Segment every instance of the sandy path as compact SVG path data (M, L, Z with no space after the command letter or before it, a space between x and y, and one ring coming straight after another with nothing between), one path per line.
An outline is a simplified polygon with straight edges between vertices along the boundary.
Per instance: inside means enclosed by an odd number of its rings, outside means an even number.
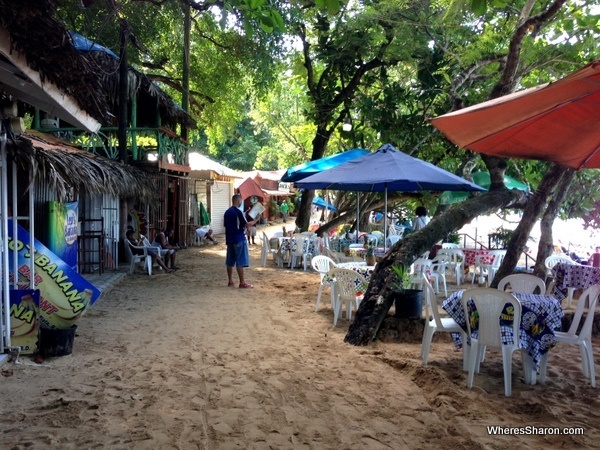
M547 385L525 386L521 379L519 357L515 357L513 396L507 400L503 394L501 364L497 355L490 355L487 369L476 377L475 388L467 391L459 354L446 339L434 343L428 367L421 366L419 344L378 343L358 348L343 344L347 321L332 327L332 313L326 301L318 313L314 313L318 275L310 271L279 269L270 260L266 269L259 266L259 246L252 247L252 266L246 277L256 287L250 291L226 287L223 245L182 250L178 263L183 268L174 274L128 276L107 292L80 322L72 355L49 359L39 366L24 357L20 365L8 364L2 368L0 448L223 449L259 449L302 448L310 449L499 448L598 448L600 404L597 391L584 382L577 364L552 358ZM585 436L489 436L486 425L584 426ZM575 358L577 349L564 347Z

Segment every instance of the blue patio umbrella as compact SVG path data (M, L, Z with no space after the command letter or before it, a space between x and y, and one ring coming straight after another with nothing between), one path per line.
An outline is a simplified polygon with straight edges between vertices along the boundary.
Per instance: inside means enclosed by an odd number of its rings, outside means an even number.
M318 207L325 208L326 208L331 211L337 211L337 208L332 204L326 202L323 198L317 196L313 198L312 203L314 205Z
M385 144L376 151L344 163L336 167L305 178L295 183L297 187L305 189L316 189L339 190L362 192L384 192L385 206L385 215L387 218L387 190L394 191L411 192L428 190L433 191L485 191L485 189L432 164L399 151L389 144ZM387 227L385 227L385 238L387 241Z
M309 176L332 168L351 160L370 153L368 150L357 148L304 163L288 168L281 180L283 182L295 182Z

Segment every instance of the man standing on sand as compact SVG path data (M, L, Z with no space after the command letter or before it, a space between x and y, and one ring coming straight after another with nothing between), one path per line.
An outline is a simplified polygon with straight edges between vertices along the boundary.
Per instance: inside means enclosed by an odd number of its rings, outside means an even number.
M260 215L253 221L246 221L243 209L243 200L241 195L235 194L232 198L232 205L224 214L224 222L227 248L226 259L226 263L229 287L234 287L233 274L233 267L236 267L239 280L239 288L254 288L251 284L246 283L244 279L244 268L249 266L249 257L248 246L245 235L245 231L248 230L259 221Z
M283 222L285 223L287 222L289 209L287 202L284 200L283 200L280 205L280 210L282 214L283 218Z

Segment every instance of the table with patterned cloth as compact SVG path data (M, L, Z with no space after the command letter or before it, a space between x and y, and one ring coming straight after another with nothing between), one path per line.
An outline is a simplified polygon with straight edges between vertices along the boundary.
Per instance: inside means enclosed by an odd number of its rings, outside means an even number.
M554 296L561 301L568 296L568 287L585 290L593 285L600 284L600 269L592 266L581 265L577 265L566 263L558 263L552 270L555 282L553 293Z
M280 237L280 245L279 249L280 255L284 261L289 261L291 253L297 251L298 245L296 238L292 237ZM304 240L303 249L303 253L309 253L313 255L320 255L319 242L318 238Z
M465 256L465 262L464 267L467 268L470 266L474 266L476 261L476 256L481 256L483 263L488 264L492 264L493 257L489 256L490 249L473 249L461 248Z
M334 238L330 240L330 249L337 252L343 252L345 253L348 249L350 244L356 244L356 237L346 238L341 238L337 237L339 238Z
M363 247L359 247L355 248L349 248L347 254L347 256L356 256L358 257L365 258L367 251L367 249ZM373 250L375 251L373 252L374 256L382 258L386 253L384 248L383 247L379 247Z
M531 358L535 368L538 368L541 357L556 344L554 330L561 330L564 313L558 300L551 296L532 294L513 293L513 295L522 303L522 316L519 337L521 346L525 349ZM462 306L462 297L464 290L458 290L442 303L442 308L467 332L464 310ZM512 320L500 320L503 343L513 343ZM473 300L468 301L469 314L471 318L473 337L477 337L477 319L475 306ZM461 333L451 333L456 347L462 347ZM506 309L502 313L510 316Z

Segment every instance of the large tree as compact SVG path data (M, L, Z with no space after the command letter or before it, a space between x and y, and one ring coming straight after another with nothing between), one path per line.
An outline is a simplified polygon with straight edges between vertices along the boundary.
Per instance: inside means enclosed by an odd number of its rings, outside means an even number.
M565 189L570 185L565 181L569 174L566 169L555 164L550 164L531 198L526 198L522 192L506 190L503 180L507 162L499 158L484 156L483 160L490 173L492 183L489 191L450 209L433 220L427 227L399 242L377 267L355 319L345 338L347 342L357 345L366 344L374 338L381 323L391 305L390 293L394 276L391 266L395 264L409 266L417 256L452 231L460 228L475 217L493 212L498 209L515 207L524 208L523 218L510 242L506 258L495 279L512 272L535 222L545 208L552 195L563 195L555 186ZM473 82L477 76L488 76L495 65L498 76L489 94L490 99L512 92L524 75L542 67L545 62L539 59L534 67L523 62L531 62L532 41L545 32L548 40L566 0L544 3L531 0L524 3L516 16L512 8L516 2L500 12L497 18L490 15L492 11L487 11L486 24L497 23L501 15L503 26L513 23L514 30L504 49L497 49L486 58L481 58L460 76L454 79L464 85L465 81ZM460 95L453 95L452 104L459 108L463 101ZM449 45L442 39L436 39L437 45ZM497 43L492 43L492 47L498 47ZM558 51L555 57L558 62ZM450 47L443 49L448 52Z
M119 24L125 20L129 27L128 62L145 73L164 88L179 103L184 89L183 79L184 27L185 7L190 6L191 12L189 87L189 112L198 122L201 129L190 137L191 141L215 150L240 132L238 123L248 115L248 101L265 93L280 71L276 62L282 51L281 31L284 27L283 21L277 10L261 1L234 0L230 1L157 0L99 0L93 1L63 0L59 11L60 17L70 28L119 53Z
M303 47L294 64L297 74L301 68L306 84L307 95L311 101L307 113L315 128L315 133L312 143L311 161L324 156L330 138L344 121L353 121L352 113L355 108L354 99L361 90L368 88L367 78L374 73L386 78L386 69L400 64L415 65L415 48L426 48L429 40L425 32L414 25L423 22L430 12L430 2L385 0L367 3L348 3L336 14L327 14L318 8L307 11L289 28L294 29ZM302 197L299 214L296 222L300 229L306 230L309 224L310 210L313 192L308 190Z

